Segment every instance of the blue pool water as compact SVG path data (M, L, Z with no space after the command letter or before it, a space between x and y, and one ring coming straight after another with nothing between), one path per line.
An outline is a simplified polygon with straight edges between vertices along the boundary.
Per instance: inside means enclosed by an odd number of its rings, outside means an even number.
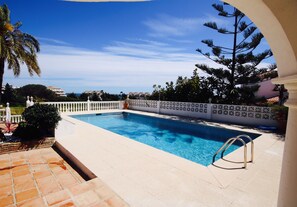
M260 135L233 130L224 129L224 128L208 126L200 124L193 124L184 122L141 115L123 112L124 113L109 113L105 114L77 115L73 116L74 118L108 130L126 137L148 145L184 158L203 165L207 166L211 164L213 155L222 145L229 138L242 134L247 134L254 139ZM236 143L232 145L225 154L229 153L240 147L242 143Z

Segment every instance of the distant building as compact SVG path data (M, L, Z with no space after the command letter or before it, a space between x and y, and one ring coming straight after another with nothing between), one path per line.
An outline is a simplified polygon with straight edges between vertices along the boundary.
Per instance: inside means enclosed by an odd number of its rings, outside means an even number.
M85 91L84 93L89 95L96 94L98 95L99 100L103 101L102 100L103 90L95 90L91 91L92 90L88 91Z
M279 100L280 93L279 86L276 85L272 83L272 79L278 77L277 73L277 69L275 69L273 70L259 75L261 81L256 84L260 86L259 87L258 89L255 93L255 96L259 98L262 97L266 98L268 102L273 104L281 102L283 102L283 100ZM283 98L282 99L286 100L288 96L288 93L286 89L284 89L282 90L283 96L282 94Z
M98 94L96 95L101 96L103 94L103 90L94 90L92 91L91 90L83 92L86 94L91 94L89 95L94 94Z
M66 97L66 95L63 89L57 87L51 86L49 86L46 88L52 91L57 95L62 97Z
M271 80L263 80L262 82L258 83L259 87L258 91L256 91L255 96L258 97L264 97L268 99L275 97L278 97L279 95L279 91L275 90L276 86L277 85L273 84Z

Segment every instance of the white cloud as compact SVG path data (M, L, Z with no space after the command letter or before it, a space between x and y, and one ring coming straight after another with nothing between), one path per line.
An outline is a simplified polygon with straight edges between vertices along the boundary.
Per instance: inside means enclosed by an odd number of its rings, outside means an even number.
M47 44L63 45L67 45L69 46L70 44L66 42L60 40L49 38L39 37L35 37L37 38L39 42Z
M160 37L181 36L183 36L197 30L203 23L201 18L180 18L167 15L163 14L165 15L159 15L157 18L148 20L144 22L144 23L151 31L149 35L151 36Z
M49 85L54 85L63 88L68 92L81 92L87 90L103 90L114 93L121 91L127 92L132 91L152 91L152 84L163 84L167 81L175 81L178 76L191 76L196 63L202 63L213 64L201 56L189 53L184 53L181 49L175 48L163 43L144 41L138 45L134 43L117 42L112 46L107 46L103 51L94 51L68 46L46 45L42 45L42 53L39 54L38 58L42 73L40 77L29 77L26 67L22 67L22 73L19 78L15 79L11 71L6 71L5 76L4 83L8 82L13 85L20 86L31 83ZM120 52L116 52L118 48ZM137 56L134 54L142 54Z
M108 52L115 55L120 55L137 57L146 58L162 59L168 55L166 54L176 54L177 52L181 52L182 50L181 48L173 47L165 43L157 42L156 41L140 40L140 41L132 43L128 42L115 42L111 45L104 47L104 51Z
M202 17L183 17L183 18L171 16L166 14L161 14L163 15L160 15L156 18L145 21L144 24L148 27L150 31L149 35L155 37L180 37L184 36L189 35L195 32L199 32L201 27L203 27L204 22L215 22L219 25L223 27L226 27L230 25L229 21L223 19L218 17L213 16L209 14L206 14L206 16L201 18ZM177 41L186 41L184 40L174 40Z

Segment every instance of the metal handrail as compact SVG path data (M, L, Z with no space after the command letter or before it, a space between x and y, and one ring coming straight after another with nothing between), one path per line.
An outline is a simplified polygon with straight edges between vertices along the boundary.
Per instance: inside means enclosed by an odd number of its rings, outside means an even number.
M240 135L235 138L245 138L249 139L249 142L251 142L251 160L248 162L253 162L254 156L254 143L251 137L247 135ZM222 152L221 154L221 158L223 158L225 151L237 140L235 140L227 146Z
M252 145L251 150L251 162L253 161L254 153L254 144L252 139L247 135L240 135L238 136L233 138L229 138L219 150L214 154L212 162L213 163L215 162L215 158L218 154L218 153L222 151L221 156L222 159L224 155L223 155L226 150L236 141L238 140L241 141L244 147L244 168L248 167L247 166L247 147L246 142L240 137L247 138L251 141Z
M245 138L249 139L249 140L251 144L251 158L250 162L253 162L254 158L254 143L253 139L248 135L244 134L242 135L236 136L240 138Z

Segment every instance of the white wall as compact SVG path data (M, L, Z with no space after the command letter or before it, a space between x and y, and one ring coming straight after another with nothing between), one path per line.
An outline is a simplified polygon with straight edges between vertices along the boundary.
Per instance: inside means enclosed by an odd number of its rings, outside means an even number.
M246 106L242 105L235 105L215 104L201 103L179 102L159 101L161 102L156 101L142 100L129 100L129 109L158 113L170 115L174 115L197 118L206 119L212 121L223 122L246 125L259 126L277 126L277 122L274 117L271 107Z

